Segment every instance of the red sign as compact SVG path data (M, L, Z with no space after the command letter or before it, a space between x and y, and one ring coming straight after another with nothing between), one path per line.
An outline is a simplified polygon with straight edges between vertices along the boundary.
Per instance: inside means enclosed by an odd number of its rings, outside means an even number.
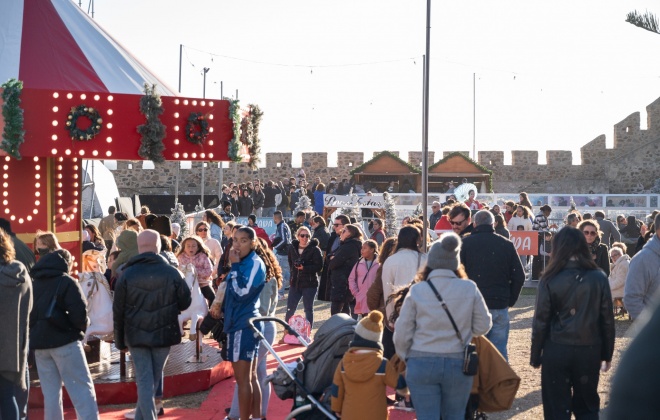
M513 243L519 255L538 255L538 231L510 231L510 239Z

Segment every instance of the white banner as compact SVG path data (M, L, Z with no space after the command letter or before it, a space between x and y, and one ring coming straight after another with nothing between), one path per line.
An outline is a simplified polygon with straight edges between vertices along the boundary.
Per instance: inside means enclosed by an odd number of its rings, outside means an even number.
M362 208L384 208L384 201L382 196L352 196L334 195L324 194L324 207L348 207L357 205Z

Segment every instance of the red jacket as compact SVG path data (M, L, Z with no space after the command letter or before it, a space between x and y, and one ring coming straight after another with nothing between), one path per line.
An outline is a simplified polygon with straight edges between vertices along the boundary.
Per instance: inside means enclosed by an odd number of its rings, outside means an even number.
M442 215L441 217L436 224L434 228L434 230L452 230L452 227L450 223L448 215Z
M272 248L272 243L268 235L264 229L256 225L252 225L254 226L250 226L255 232L257 236L258 237L264 239L268 245L271 250Z

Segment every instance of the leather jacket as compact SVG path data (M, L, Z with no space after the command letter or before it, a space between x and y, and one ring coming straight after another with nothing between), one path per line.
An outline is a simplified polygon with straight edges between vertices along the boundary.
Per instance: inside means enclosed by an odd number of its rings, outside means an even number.
M600 270L584 270L579 268L577 262L569 261L564 269L553 277L541 280L537 293L537 303L532 326L531 355L530 365L540 366L544 344L547 339L558 344L580 346L600 345L601 349L600 360L611 361L614 349L615 329L611 294L607 276Z
M288 258L291 276L291 286L298 288L318 288L319 284L319 275L323 267L323 257L320 249L318 240L312 238L304 250L301 255L298 248L299 244L299 240L293 240L288 250ZM302 262L303 270L298 270L295 266L296 261Z

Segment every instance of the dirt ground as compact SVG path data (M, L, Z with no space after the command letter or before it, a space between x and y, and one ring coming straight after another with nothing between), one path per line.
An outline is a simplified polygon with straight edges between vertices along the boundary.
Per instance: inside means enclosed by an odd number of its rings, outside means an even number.
M510 310L511 326L508 349L511 366L521 378L521 384L511 410L505 412L488 414L489 419L497 420L510 419L538 419L543 417L541 397L540 378L540 370L533 369L529 364L529 356L531 332L531 324L534 311L535 299L535 289L524 289L515 307ZM601 407L606 407L609 400L609 392L611 381L621 355L631 340L625 335L631 324L630 320L616 319L616 340L612 368L609 372L600 375L599 392L601 399ZM194 408L200 406L209 392L202 392L166 400L166 407ZM329 304L325 302L316 302L315 307L315 315L314 332L330 315ZM278 305L277 317L284 317L285 307L284 301ZM302 301L298 310L302 313Z

